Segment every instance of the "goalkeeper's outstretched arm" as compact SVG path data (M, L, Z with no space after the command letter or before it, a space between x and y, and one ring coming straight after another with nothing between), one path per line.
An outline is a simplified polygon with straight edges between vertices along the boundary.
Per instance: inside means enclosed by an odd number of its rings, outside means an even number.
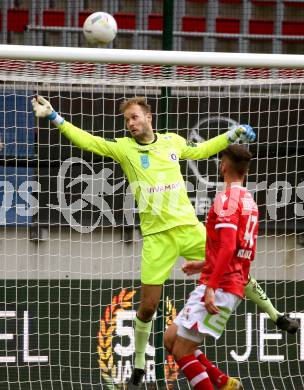
M48 101L41 96L37 96L37 98L32 99L33 110L37 118L48 118L60 131L63 134L75 145L84 150L100 155L110 157L120 162L119 144L114 140L112 141L108 141L101 137L93 135L75 126L71 123L67 121L56 112Z
M239 140L244 143L252 142L255 141L256 137L255 133L251 126L247 125L237 125L232 128L227 132L211 139L207 141L199 143L190 142L186 142L184 138L177 136L182 144L182 148L181 159L198 159L207 158L218 153L227 147L229 144Z

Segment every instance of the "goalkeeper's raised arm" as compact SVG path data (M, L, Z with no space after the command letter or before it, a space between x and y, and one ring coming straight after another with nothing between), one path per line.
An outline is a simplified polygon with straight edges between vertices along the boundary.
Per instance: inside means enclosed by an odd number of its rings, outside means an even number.
M33 110L37 118L48 118L60 131L63 134L75 145L84 150L100 155L113 158L117 161L121 159L119 146L115 139L107 140L101 137L93 135L75 126L71 123L67 121L56 112L48 101L41 96L37 96L37 98L32 99Z
M218 153L227 147L229 144L239 140L243 143L251 142L255 141L256 137L255 133L251 126L247 125L236 125L229 130L225 133L215 137L207 141L202 142L198 143L186 141L185 139L177 135L176 134L177 140L181 146L181 159L193 159L191 160L207 158Z
M119 139L110 141L98 136L94 136L66 121L56 112L48 101L40 95L32 100L33 110L37 118L47 118L75 145L84 150L97 154L113 158L117 161L122 162L126 153L125 146L120 148ZM188 142L182 137L176 134L172 134L177 148L177 155L182 159L200 159L207 158L218 153L232 143L238 140L242 142L253 142L256 137L252 128L248 125L236 125L227 132L204 142L198 143ZM124 113L127 127L131 137L140 145L156 142L157 138L156 133L152 127L152 115L150 110L150 106L146 103L144 98L136 98L126 101L121 108ZM131 109L137 105L141 109L137 112Z

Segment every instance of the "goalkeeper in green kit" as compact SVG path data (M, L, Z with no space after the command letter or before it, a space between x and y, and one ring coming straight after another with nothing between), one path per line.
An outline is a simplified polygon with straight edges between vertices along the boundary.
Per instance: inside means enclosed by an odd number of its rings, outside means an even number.
M198 221L193 207L188 197L186 187L180 170L179 159L203 159L215 155L232 143L239 139L244 142L251 142L255 140L255 133L249 125L238 125L223 134L201 143L189 143L182 137L174 133L159 133L153 130L151 108L143 97L135 97L123 102L121 108L130 136L109 140L89 134L63 119L43 97L39 96L31 101L35 115L40 118L47 118L75 145L84 150L100 155L110 157L119 163L128 179L138 206L143 242L141 268L141 291L140 302L135 321L135 360L134 369L129 384L129 388L136 388L140 386L145 372L145 352L151 329L152 319L160 300L163 283L168 279L177 259L180 255L189 261L204 260L206 236L204 225ZM291 333L295 333L298 327L298 323L276 310L255 280L251 277L245 289L245 296L257 304L261 310L267 312L278 327Z

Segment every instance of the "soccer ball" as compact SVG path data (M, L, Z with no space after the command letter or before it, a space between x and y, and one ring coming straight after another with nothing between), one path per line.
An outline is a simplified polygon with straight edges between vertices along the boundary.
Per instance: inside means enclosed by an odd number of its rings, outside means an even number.
M83 27L83 31L86 39L89 43L93 45L106 44L111 42L115 37L117 33L117 24L113 16L105 12L95 12L87 17L84 23Z

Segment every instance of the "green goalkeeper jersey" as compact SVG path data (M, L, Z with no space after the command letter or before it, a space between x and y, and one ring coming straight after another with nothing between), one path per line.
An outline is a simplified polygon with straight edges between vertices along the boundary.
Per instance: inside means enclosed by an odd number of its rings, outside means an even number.
M73 144L84 150L100 155L110 157L119 163L127 177L138 206L142 234L147 235L167 230L180 225L194 225L199 222L196 216L195 211L188 197L186 188L179 164L179 159L200 159L207 158L219 152L228 146L229 142L226 133L201 143L188 142L182 137L174 133L167 133L161 134L156 132L154 142L146 145L138 144L134 138L125 137L108 140L98 136L94 136L87 132L80 129L65 120L58 128Z

